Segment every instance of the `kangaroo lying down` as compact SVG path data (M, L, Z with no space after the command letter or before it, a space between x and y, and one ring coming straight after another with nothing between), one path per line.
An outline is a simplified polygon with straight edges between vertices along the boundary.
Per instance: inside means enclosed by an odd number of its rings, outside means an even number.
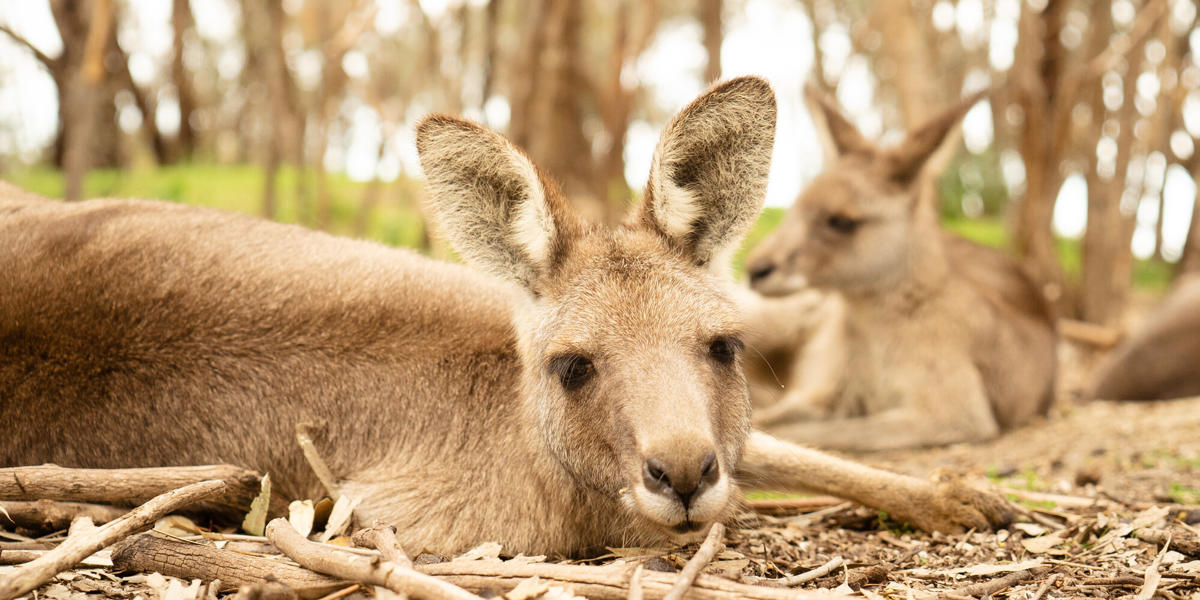
M1113 351L1096 373L1088 395L1098 399L1125 400L1151 400L1200 396L1200 275L1192 274L1181 278L1164 301L1149 312L1140 326Z
M1056 367L1056 333L1048 304L1016 264L999 253L940 231L934 199L920 194L922 177L934 170L953 129L978 96L949 109L913 132L897 147L881 149L867 141L826 98L809 89L816 119L827 140L830 168L816 178L791 207L777 230L752 252L747 264L753 288L766 296L787 296L810 286L837 293L818 307L821 318L797 344L812 339L818 350L807 349L799 362L820 361L806 372L825 373L825 380L791 386L777 403L759 412L756 423L783 439L836 449L879 450L986 440L1049 409ZM769 300L758 303L752 320L760 332L787 331L771 322L789 319L814 320L812 311L783 312Z
M321 489L292 439L295 423L314 424L317 445L340 482L340 492L362 498L357 515L394 524L404 545L449 554L491 539L512 552L587 555L611 546L648 545L683 539L735 513L742 486L811 490L852 498L931 531L990 526L1006 520L1006 503L955 482L926 482L861 466L752 432L742 361L742 326L724 261L761 208L774 133L775 105L772 90L759 78L741 78L716 86L675 116L661 136L643 203L620 228L605 228L577 219L559 191L522 153L496 133L452 117L434 116L420 124L417 142L436 214L454 247L475 270L391 248L200 208L136 200L99 200L71 205L37 199L8 187L0 196L0 423L0 466L53 462L64 466L113 467L230 463L268 472L284 497L316 497Z

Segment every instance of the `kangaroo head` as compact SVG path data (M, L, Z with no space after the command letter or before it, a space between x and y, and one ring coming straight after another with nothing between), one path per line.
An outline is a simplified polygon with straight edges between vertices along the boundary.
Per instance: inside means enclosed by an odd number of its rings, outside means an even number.
M748 397L741 364L741 323L728 291L727 258L758 215L764 195L774 136L776 105L770 85L759 78L740 78L715 86L690 104L667 125L657 147L643 200L622 226L608 229L575 216L560 191L523 153L498 134L453 117L429 116L418 128L418 148L431 191L431 206L453 246L467 262L507 279L521 287L514 322L523 369L523 397L549 455L580 484L615 501L631 514L630 525L645 521L671 533L695 531L726 513L736 492L732 476L750 427Z
M983 95L973 95L926 122L894 147L880 148L865 139L829 99L811 87L806 90L811 112L826 151L826 164L830 166L811 182L788 211L779 227L753 251L746 263L752 287L767 295L786 295L808 285L851 291L890 288L896 276L902 277L916 260L922 244L938 244L935 204L921 197L922 175L942 168L958 136L950 135L968 109Z

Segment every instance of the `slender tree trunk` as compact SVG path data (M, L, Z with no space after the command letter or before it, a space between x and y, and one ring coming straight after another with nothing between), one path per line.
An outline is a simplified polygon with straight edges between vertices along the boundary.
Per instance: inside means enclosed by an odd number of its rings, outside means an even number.
M485 45L483 65L483 77L480 104L481 110L492 95L495 82L495 75L499 57L498 44L499 21L502 8L502 0L488 0L485 10L485 25L484 29Z
M1016 206L1017 212L1015 236L1016 250L1024 266L1041 290L1052 302L1061 305L1066 291L1062 271L1056 255L1052 226L1054 202L1063 177L1059 169L1060 157L1056 151L1057 140L1046 133L1054 130L1054 96L1058 90L1065 54L1060 38L1067 9L1066 0L1049 0L1041 14L1034 13L1029 4L1023 2L1020 20L1020 37L1012 71L1015 100L1022 109L1024 120L1017 140L1025 167L1025 194Z
M173 0L172 24L173 34L173 51L171 63L171 75L179 106L180 122L173 159L189 158L194 154L196 146L196 134L193 123L193 119L197 106L194 87L184 61L184 53L185 39L189 31L195 27L189 0Z
M67 93L69 105L68 112L71 133L67 139L64 159L66 170L66 200L73 201L82 199L84 178L89 167L91 156L92 132L96 119L96 111L98 104L97 92L105 78L104 54L113 18L112 0L92 0L88 32L85 44L82 65Z
M705 81L709 83L719 80L721 73L721 47L723 40L723 0L701 0L700 13L703 32L703 41L706 52L706 62L704 74Z

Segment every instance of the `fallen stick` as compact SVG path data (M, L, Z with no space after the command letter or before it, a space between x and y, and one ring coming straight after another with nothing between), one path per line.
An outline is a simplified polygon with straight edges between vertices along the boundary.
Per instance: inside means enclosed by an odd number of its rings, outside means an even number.
M843 559L839 556L831 559L829 561L818 567L806 572L785 577L780 579L773 580L790 587L809 582L829 574L844 564Z
M0 565L11 565L27 563L37 559L44 555L48 551L15 549L12 550L0 549Z
M412 561L403 550L398 541L393 527L378 522L372 526L356 531L352 537L352 542L356 545L377 550L385 561L389 561L408 569L413 569Z
M1182 539L1173 537L1169 532L1157 529L1144 528L1135 530L1132 535L1138 539L1156 545L1165 545L1169 542L1174 550L1194 558L1200 558L1200 541L1193 539Z
M278 518L271 521L266 528L266 535L282 552L306 568L337 577L384 587L397 593L435 600L478 600L478 597L454 585L390 562L328 549L306 539L297 532L286 519Z
M296 600L298 596L295 591L285 585L274 582L262 582L264 583L248 584L244 585L239 588L236 594L232 596L232 600Z
M638 563L630 578L627 600L643 600L644 596L641 584L641 577L644 569L644 565Z
M215 497L225 492L228 486L222 481L202 481L155 497L124 515L102 526L77 535L71 535L58 547L39 558L17 569L0 583L0 600L8 600L27 593L53 578L57 573L70 568L91 554L153 524L158 518L199 501Z
M999 493L1005 495L1010 495L1021 501L1040 503L1052 503L1058 506L1070 508L1107 507L1112 506L1116 503L1109 500L1098 498L1093 498L1038 492L1005 487L998 487L994 489Z
M98 504L71 502L64 502L45 499L31 501L0 501L0 524L11 525L43 532L50 532L66 529L76 517L87 516L96 524L103 524L111 521L128 512L128 509Z
M1046 594L1053 585L1055 581L1059 578L1060 574L1054 573L1039 587L1035 594L1030 600L1039 600L1046 595Z
M754 512L773 515L787 515L823 509L840 505L846 501L830 496L814 496L816 497L769 499L759 499L747 501L747 506Z
M275 582L286 586L302 599L320 598L347 585L346 581L325 576L301 567L271 559L244 554L203 544L190 543L153 535L142 535L128 539L113 548L112 559L114 566L119 569L140 572L157 572L184 580L199 579L203 581L221 580L221 591L239 590L244 586Z
M470 590L492 590L507 592L526 579L536 577L543 581L558 585L570 585L576 593L594 600L624 600L628 597L629 569L622 566L595 566L540 563L515 565L509 563L490 561L451 561L449 562L415 566L417 570L446 580ZM689 598L700 600L733 600L743 598L751 600L798 600L819 598L825 600L844 597L830 594L827 590L809 591L742 584L721 577L700 574L688 592ZM644 570L639 581L645 599L663 598L677 581L678 575Z
M52 465L0 468L0 500L47 500L100 503L124 506L136 506L164 493L201 481L220 480L227 484L224 493L196 506L196 510L240 516L249 508L251 500L260 492L260 476L252 471L229 465L117 469L84 469L66 468ZM281 499L272 504L272 513L286 514L286 506Z
M701 572L724 547L723 539L725 531L724 525L719 522L714 522L700 547L690 560L686 563L679 575L678 580L664 597L664 600L681 600Z
M331 471L317 449L311 435L309 423L297 423L294 428L297 442L306 461L326 491L330 498L336 501L339 497L337 490L336 480Z
M942 594L948 596L952 595L973 597L981 595L991 595L1008 588L1027 579L1031 578L1047 570L1047 566L1013 572L1008 575L985 582L958 587Z
M1072 319L1059 319L1057 323L1059 336L1073 342L1089 345L1102 349L1110 348L1116 345L1122 338L1124 334L1121 330L1116 328Z

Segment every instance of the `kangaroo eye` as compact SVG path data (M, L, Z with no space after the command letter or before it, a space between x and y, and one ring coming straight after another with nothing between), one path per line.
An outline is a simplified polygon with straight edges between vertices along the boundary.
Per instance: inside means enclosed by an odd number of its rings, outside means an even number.
M719 337L710 342L709 347L709 354L715 360L723 364L728 364L732 362L736 356L738 351L742 349L743 343L740 339L731 337Z
M595 375L595 365L586 357L579 355L564 355L555 358L551 361L550 368L551 373L558 377L560 383L566 391L573 391L579 389Z
M828 227L841 234L851 234L857 229L861 222L858 220L838 214L834 214L829 216L825 222Z

